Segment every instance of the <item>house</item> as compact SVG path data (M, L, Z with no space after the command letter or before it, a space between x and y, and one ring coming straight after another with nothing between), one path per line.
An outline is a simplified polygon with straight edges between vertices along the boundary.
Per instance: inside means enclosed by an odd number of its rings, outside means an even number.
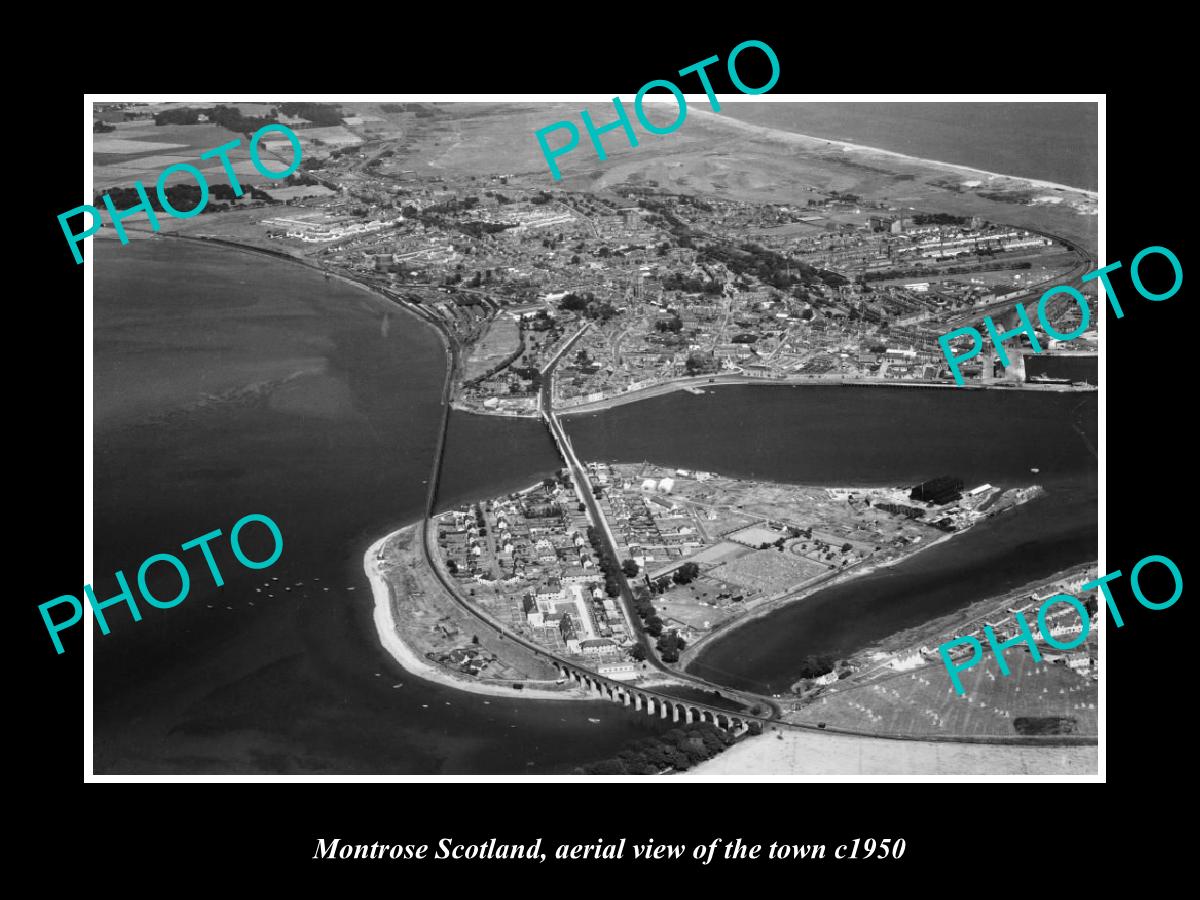
M546 602L550 603L558 601L562 598L562 586L560 581L555 578L550 578L538 585L535 594L535 599L540 602Z
M591 566L573 566L565 569L562 573L560 577L561 584L566 585L585 584L602 579L596 571L590 571Z
M596 671L601 676L616 680L628 680L637 677L636 664L631 660L600 662L596 667Z
M596 656L614 654L619 652L619 648L611 640L603 638L597 638L580 641L580 652L585 655Z

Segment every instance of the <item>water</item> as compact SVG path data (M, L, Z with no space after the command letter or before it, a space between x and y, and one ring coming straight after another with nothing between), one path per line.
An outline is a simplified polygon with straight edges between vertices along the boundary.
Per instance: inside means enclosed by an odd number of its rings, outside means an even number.
M916 102L818 103L738 103L723 104L720 114L758 125L834 140L840 140L1002 174L1025 177L1091 190L1098 190L1098 120L1096 103L961 102L947 103Z
M472 695L424 683L401 670L378 644L371 616L373 599L361 565L365 548L379 536L420 516L435 445L445 356L433 331L384 301L295 265L213 247L157 239L128 245L96 242L94 569L90 577L101 600L118 593L113 572L121 568L132 583L141 560L220 527L225 536L213 544L226 585L215 589L196 550L188 553L193 591L180 606L163 611L143 605L143 620L134 624L125 608L110 610L111 635L95 634L95 762L101 773L486 773L563 772L618 752L629 741L663 726L607 703L521 701ZM480 473L465 488L534 480L550 461L542 448L519 454L499 440L464 440L456 428L448 448L447 470ZM237 565L224 542L234 521L252 511L273 517L285 537L282 559L260 574ZM159 597L172 598L179 587L163 574L149 582ZM249 556L262 560L270 551L247 530ZM533 423L502 423L498 435Z
M95 566L91 576L101 600L115 593L115 569L134 577L141 560L257 511L271 516L284 532L284 557L260 575L236 565L221 538L214 545L227 585L213 589L198 558L191 562L192 594L174 610L145 609L141 623L114 607L110 636L95 635L95 748L97 771L107 773L558 773L613 755L631 739L663 729L663 723L610 704L527 701L480 697L427 684L404 673L378 645L361 555L372 540L420 515L435 442L444 358L434 333L381 300L296 266L218 248L159 240L122 246L96 243ZM755 682L782 684L798 647L848 647L871 638L872 630L950 603L966 604L1012 579L1095 557L1095 395L869 388L748 386L716 388L701 396L679 393L566 422L582 458L644 459L741 476L814 483L911 483L934 474L957 474L972 483L1045 484L1051 497L980 528L895 569L850 605L808 603L770 620L783 644L771 644L749 624L728 640L750 642L733 666L717 655L699 660ZM541 423L454 414L451 421L440 507L524 487L560 466ZM165 576L150 583L163 597L175 595ZM251 536L251 558L267 554Z
M444 463L436 506L440 510L526 488L535 482L554 475L563 465L545 424L539 419L520 419L471 414L456 411L451 414L448 435L448 453Z
M907 388L753 385L716 387L701 396L678 393L565 421L581 458L639 461L710 470L737 477L830 485L908 485L942 474L960 476L969 487L986 481L1004 488L1041 483L1047 495L886 570L827 589L713 640L688 669L713 681L760 692L783 691L796 680L799 662L810 653L845 655L890 634L1074 564L1097 558L1096 394L975 392Z

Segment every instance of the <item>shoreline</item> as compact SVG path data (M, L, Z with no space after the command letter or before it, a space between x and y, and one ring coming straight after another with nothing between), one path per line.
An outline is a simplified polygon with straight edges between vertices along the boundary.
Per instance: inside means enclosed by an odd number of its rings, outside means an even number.
M407 644L401 636L391 603L391 586L377 566L377 555L383 545L406 528L415 526L411 524L390 532L372 543L364 553L363 568L371 587L374 604L373 619L381 646L407 673L430 683L470 693L514 699L598 702L596 696L574 690L561 692L526 688L518 692L506 685L467 681L456 677L446 669L431 662ZM450 339L441 326L406 303L398 301L375 286L336 272L327 272L332 277L374 295L394 307L398 306L436 332L446 351L448 370L453 371L455 353ZM278 260L297 264L316 272L326 271L301 258L289 256L232 241L178 234L162 233L148 236L174 237L228 250L268 256ZM596 403L615 406L682 389L693 382L707 383L707 375L693 379L681 379ZM801 381L766 379L734 375L713 384L796 384L815 383L811 377ZM948 383L944 385L914 382L889 384L877 381L857 382L841 378L821 383L893 387L956 387ZM779 601L779 607L761 609L755 613L760 617L802 597ZM784 733L810 730L800 726L778 723ZM591 411L589 406L555 413L561 415ZM864 734L852 736L858 739L887 740ZM830 586L839 579L817 586L817 590ZM738 622L750 621L748 616ZM968 386L977 390L982 386Z
M1096 388L1076 388L1072 386L997 382L958 386L950 382L894 381L883 381L876 379L857 379L840 376L790 376L783 378L765 378L743 375L688 376L666 381L633 391L629 391L607 398L566 408L557 408L553 411L560 418L580 414L598 412L695 387L730 385L833 386L927 389L992 390L1044 392L1072 392L1085 393L1094 392Z
M928 549L946 542L971 530L967 528L959 531L949 532L917 547L909 553L894 559L872 562L866 560L846 571L840 571L827 581L804 588L792 595L770 600L738 617L730 619L685 648L680 659L680 669L687 674L687 666L695 662L703 649L732 634L741 626L811 597L827 589L909 561Z
M842 150L869 155L885 156L912 164L940 168L982 177L1017 182L1041 190L1054 190L1079 194L1093 201L1099 201L1099 190L1092 190L1029 177L988 171L960 164L914 156L899 152L836 139L824 138L767 126L758 125L738 119L723 116L710 110L693 108L688 110L689 114L698 115L706 122L713 124L720 122L733 129L783 143L800 143L809 142L815 145L825 145Z
M456 677L444 668L429 661L407 644L401 636L400 626L393 612L391 586L378 566L378 553L387 542L407 528L415 527L410 524L387 534L372 543L364 553L363 567L369 581L374 601L373 618L381 646L407 673L420 679L446 687L471 693L515 699L574 701L585 700L596 701L594 696L581 694L578 690L558 692L526 687L520 691L487 682L470 682Z
M1047 745L950 740L902 739L791 727L771 728L764 734L748 737L673 778L684 780L713 777L746 780L763 776L928 775L1060 775L1089 776L1098 773L1098 744Z

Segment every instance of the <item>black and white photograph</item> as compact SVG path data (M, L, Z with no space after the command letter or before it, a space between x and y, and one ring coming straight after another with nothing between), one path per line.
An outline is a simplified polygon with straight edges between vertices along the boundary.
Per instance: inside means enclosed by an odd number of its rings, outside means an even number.
M1101 559L1101 320L1118 308L1167 299L1180 266L1171 248L1154 245L1110 272L1103 254L1103 95L832 95L802 99L768 89L774 53L760 41L719 62L611 99L378 95L90 95L90 200L61 217L63 251L86 275L92 344L88 386L92 513L87 588L41 606L47 650L88 655L90 779L391 776L690 781L1059 776L1100 776L1102 639L1136 587L1161 607L1179 570L1167 556Z

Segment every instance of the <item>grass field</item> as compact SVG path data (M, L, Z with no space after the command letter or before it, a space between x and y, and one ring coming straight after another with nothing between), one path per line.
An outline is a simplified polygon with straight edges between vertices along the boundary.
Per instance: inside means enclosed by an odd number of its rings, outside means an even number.
M834 690L787 718L794 721L891 734L922 735L1012 736L1039 732L1039 723L1015 725L1018 719L1073 719L1074 727L1056 732L1080 735L1097 735L1097 683L1079 676L1060 664L1034 664L1026 651L1013 649L1006 655L1012 675L1002 678L993 658L960 674L966 694L956 695L944 667L931 665L845 690Z
M112 187L131 187L136 180L149 187L155 183L163 169L175 163L187 163L201 170L210 183L228 184L229 180L219 159L201 160L199 154L238 139L241 145L230 152L228 157L242 186L272 184L273 180L265 177L254 167L249 154L248 141L243 137L216 125L200 123L194 125L156 126L151 123L121 129L113 134L95 134L93 148L93 173L95 189L99 192ZM263 140L262 148L263 163L271 170L281 171L291 158L288 141ZM304 156L317 153L311 139L324 128L298 132ZM186 173L177 173L171 183L188 179Z
M517 324L509 315L500 315L493 320L486 331L476 343L471 346L464 365L463 378L468 379L483 375L518 348L520 336Z
M758 590L767 595L772 595L828 572L827 568L802 557L783 553L775 549L757 551L713 570L712 575L753 590Z

